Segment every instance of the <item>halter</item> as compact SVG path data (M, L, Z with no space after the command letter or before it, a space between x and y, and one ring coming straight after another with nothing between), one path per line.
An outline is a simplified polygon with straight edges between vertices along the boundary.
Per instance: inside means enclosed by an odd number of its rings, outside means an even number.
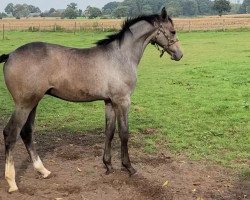
M160 57L162 57L168 48L173 45L179 41L178 39L171 40L164 29L163 28L162 24L160 24L160 27L159 25L158 30L156 34L152 39L154 40L152 41L157 41L157 39L160 34L160 33L164 33L163 34L167 40L168 42L167 46L164 45L162 51L159 46L156 42L151 42L156 48L159 52L160 50Z

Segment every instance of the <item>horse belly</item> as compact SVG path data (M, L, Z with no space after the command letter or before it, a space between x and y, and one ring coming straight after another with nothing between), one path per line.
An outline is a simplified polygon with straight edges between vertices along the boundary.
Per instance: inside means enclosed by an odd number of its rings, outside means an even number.
M48 94L55 97L68 101L77 102L87 102L99 100L104 100L108 99L108 97L98 92L95 93L90 91L86 89L82 89L72 90L68 88L64 88L63 90L59 90L55 88L51 88L47 93Z

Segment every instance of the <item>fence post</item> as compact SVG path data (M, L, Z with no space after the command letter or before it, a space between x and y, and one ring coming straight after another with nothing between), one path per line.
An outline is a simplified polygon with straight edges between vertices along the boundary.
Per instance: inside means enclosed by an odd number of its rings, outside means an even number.
M54 27L54 32L56 32L57 26L55 22Z
M223 19L223 25L222 23L223 27L223 31L225 31L225 19Z
M75 20L74 29L74 36L76 33L76 22Z
M3 41L5 38L5 25L3 23Z
M101 23L101 27L103 32L105 31L103 23Z
M188 31L191 32L191 21L189 19L189 26Z

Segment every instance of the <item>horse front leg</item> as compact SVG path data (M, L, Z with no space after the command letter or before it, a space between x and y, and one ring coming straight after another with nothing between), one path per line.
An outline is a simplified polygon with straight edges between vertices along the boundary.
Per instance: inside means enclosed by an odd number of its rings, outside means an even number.
M128 137L129 133L128 120L128 116L130 104L130 98L125 98L121 100L120 100L117 106L116 113L117 111L117 119L118 123L119 135L121 142L121 154L122 166L126 168L128 171L130 175L132 175L136 173L136 170L132 167L129 156L128 149Z
M106 168L107 169L106 174L112 173L113 172L113 168L111 162L111 143L115 132L116 114L114 108L114 107L111 101L105 101L105 119L106 117L105 132L106 137L105 144L105 148L103 158L103 163L105 164Z

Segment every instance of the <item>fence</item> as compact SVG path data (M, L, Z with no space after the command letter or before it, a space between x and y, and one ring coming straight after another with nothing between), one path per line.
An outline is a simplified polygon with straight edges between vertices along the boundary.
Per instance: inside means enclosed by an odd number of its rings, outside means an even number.
M176 19L175 22L175 26L177 30L186 31L190 31L205 30L203 31L210 30L223 30L225 31L227 29L246 28L250 28L250 18L200 18L196 19Z
M124 20L118 19L108 19L88 20L84 19L72 20L52 18L28 18L19 20L15 19L4 19L0 20L0 29L3 33L3 39L4 37L4 31L12 31L16 30L25 31L71 31L75 33L78 31L86 30L98 30L102 31L113 30L119 30ZM223 30L235 28L250 28L250 15L245 16L238 15L230 17L231 16L221 17L209 17L181 19L179 18L174 19L175 26L177 30L185 31L208 30Z

